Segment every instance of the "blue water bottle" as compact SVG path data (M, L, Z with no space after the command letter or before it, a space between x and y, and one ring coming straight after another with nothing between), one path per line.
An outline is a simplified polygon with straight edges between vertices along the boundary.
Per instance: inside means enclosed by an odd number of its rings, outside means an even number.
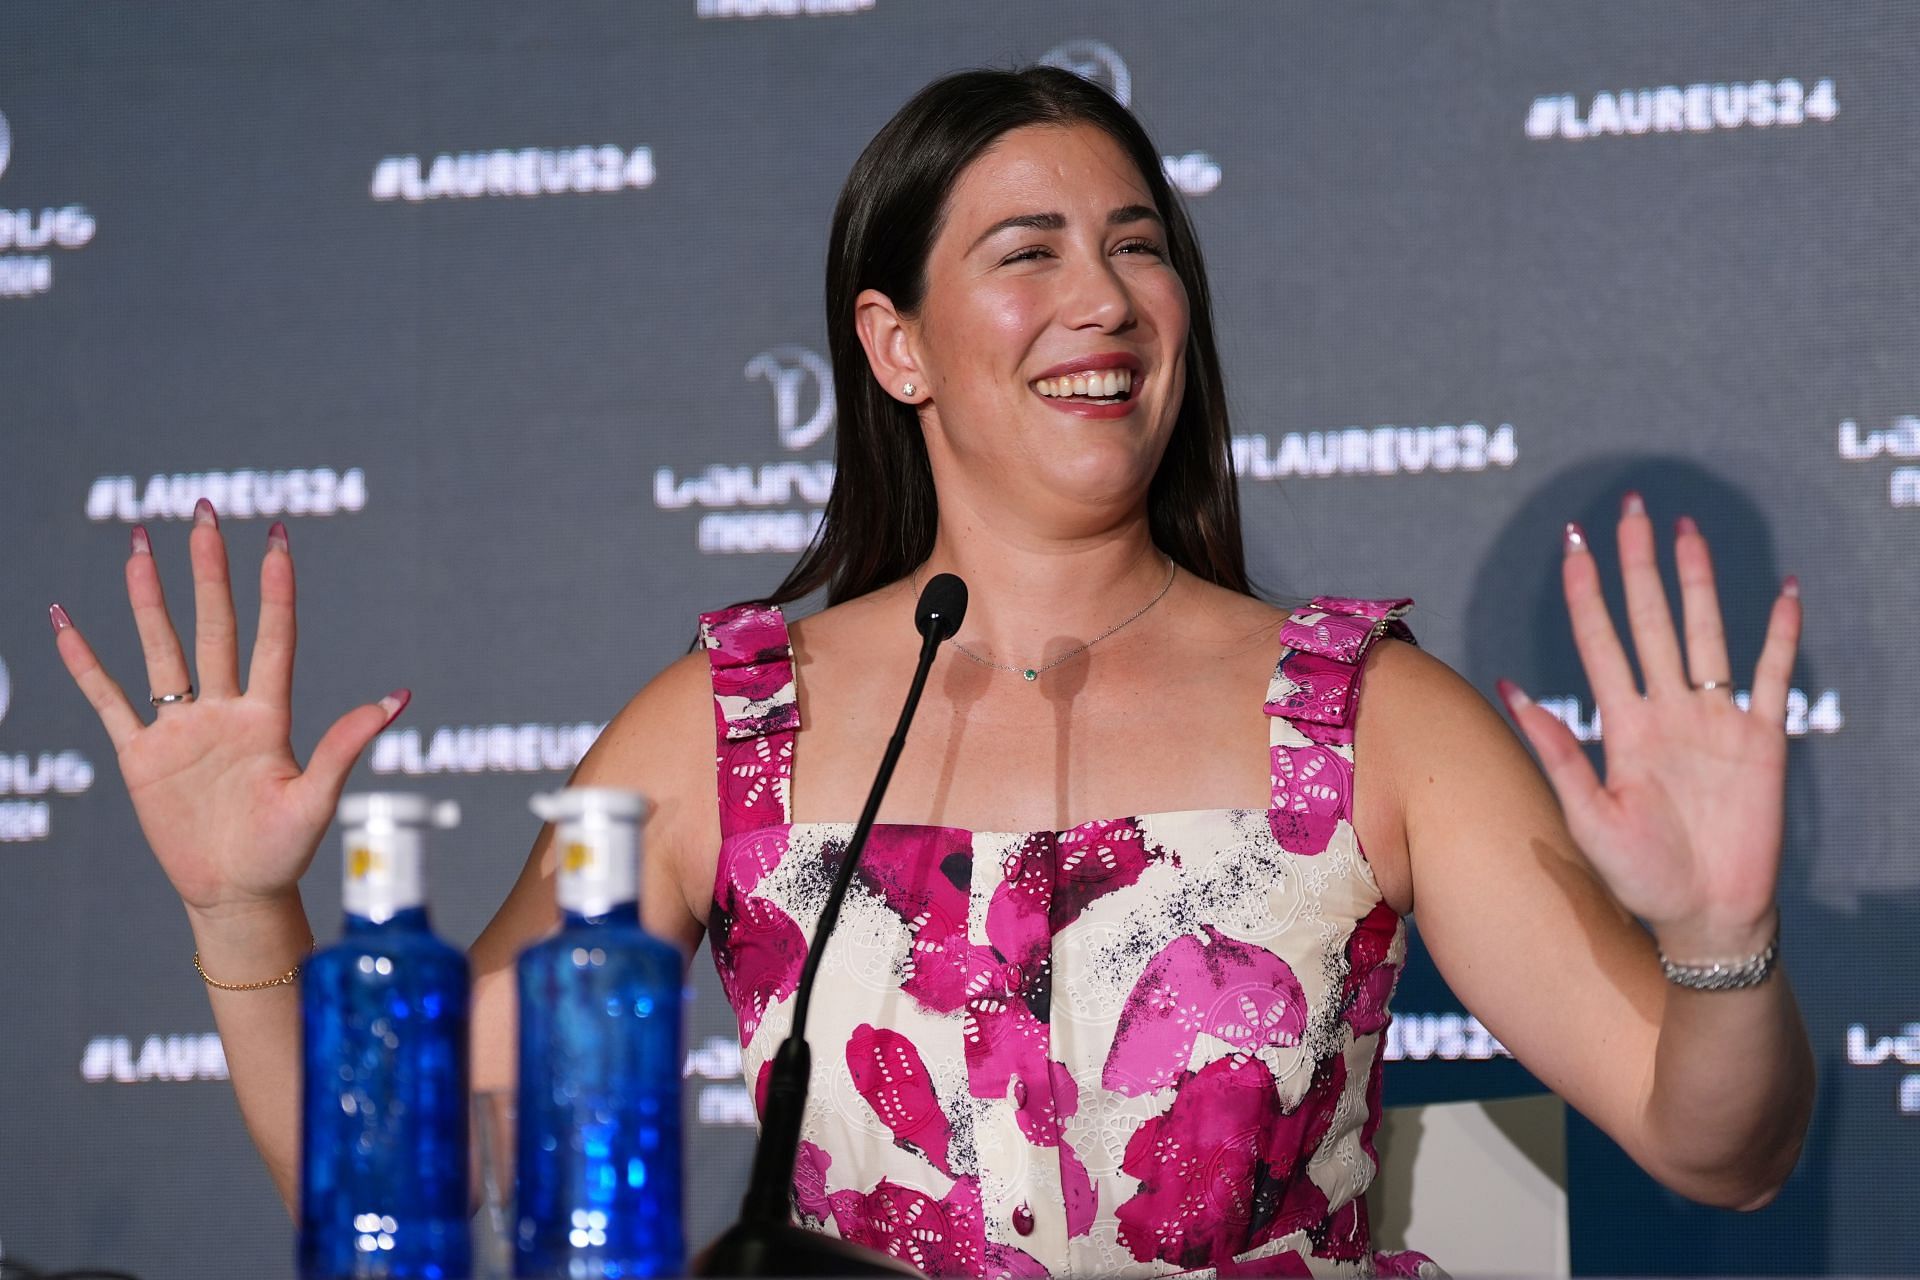
M302 978L303 1053L301 1194L299 1263L302 1280L343 1280L369 1277L454 1280L470 1274L468 1175L468 969L464 953L432 935L425 906L421 826L457 823L457 809L408 794L370 793L345 796L338 810L345 842L344 936L308 960Z
M556 826L556 896L564 918L559 934L525 949L518 962L519 1051L516 1158L518 1186L515 1275L526 1280L675 1276L683 1266L680 1129L682 957L676 947L642 932L637 905L637 822L645 804L635 792L583 786L533 798L534 812Z

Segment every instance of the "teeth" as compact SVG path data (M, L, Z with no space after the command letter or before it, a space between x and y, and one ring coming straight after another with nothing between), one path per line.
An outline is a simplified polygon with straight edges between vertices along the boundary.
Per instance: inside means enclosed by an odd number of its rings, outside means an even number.
M1038 394L1052 398L1075 396L1108 399L1127 394L1131 389L1133 376L1130 370L1115 369L1085 374L1079 374L1057 378L1037 380L1033 385Z

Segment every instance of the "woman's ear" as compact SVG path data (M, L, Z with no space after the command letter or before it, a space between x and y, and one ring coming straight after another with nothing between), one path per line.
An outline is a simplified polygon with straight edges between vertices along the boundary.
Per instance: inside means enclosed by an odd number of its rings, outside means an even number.
M927 379L913 352L913 330L909 322L900 316L889 298L877 290L865 289L855 299L855 326L874 376L890 396L912 406L928 398Z

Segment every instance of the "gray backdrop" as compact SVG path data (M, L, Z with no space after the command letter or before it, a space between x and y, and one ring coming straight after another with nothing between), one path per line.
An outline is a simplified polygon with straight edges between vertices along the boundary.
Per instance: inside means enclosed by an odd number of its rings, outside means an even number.
M135 696L145 691L119 572L131 524L146 521L175 604L190 602L184 530L196 497L213 496L234 546L244 627L267 523L286 517L301 570L303 636L294 739L303 753L340 708L409 684L416 699L352 782L458 799L466 824L434 841L433 911L444 934L469 942L506 891L538 828L524 797L556 784L612 712L687 644L697 612L771 587L810 531L832 469L821 299L826 228L838 186L863 143L915 88L948 69L1050 58L1103 81L1141 114L1190 204L1213 269L1255 574L1277 593L1414 594L1422 641L1484 688L1508 674L1590 732L1593 708L1568 647L1554 576L1561 522L1582 519L1605 555L1620 490L1638 485L1662 520L1689 511L1716 541L1742 677L1780 575L1801 573L1810 610L1796 706L1784 945L1822 1064L1821 1106L1807 1158L1779 1204L1750 1218L1691 1209L1651 1185L1577 1120L1570 1147L1576 1271L1882 1271L1919 1269L1920 1005L1915 1004L1915 702L1908 660L1920 494L1920 368L1916 361L1920 13L1899 3L1583 4L933 3L929 0L661 0L534 7L497 3L10 6L0 40L0 602L0 1249L36 1266L113 1265L151 1278L289 1275L291 1232L237 1118L181 910L140 838L103 733L57 663L43 611L62 601ZM690 1237L703 1241L732 1215L751 1138L728 1014L702 955L690 1039ZM1398 1004L1394 1098L1465 1096L1531 1087L1428 973L1413 972ZM339 853L330 837L305 888L323 939L337 928Z

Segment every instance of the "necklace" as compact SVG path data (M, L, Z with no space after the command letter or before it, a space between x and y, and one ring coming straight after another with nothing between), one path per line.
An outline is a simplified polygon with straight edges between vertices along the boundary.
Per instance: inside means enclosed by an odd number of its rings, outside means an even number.
M1029 683L1036 681L1039 675L1073 658L1137 620L1154 607L1170 590L1177 572L1174 561L1169 556L1167 580L1155 596L1133 613L1089 640L1070 649L1043 665L1026 667L1019 667L993 661L978 654L955 640L951 642L954 648L977 664L991 669L1016 673ZM917 573L915 577L916 595L918 590Z

